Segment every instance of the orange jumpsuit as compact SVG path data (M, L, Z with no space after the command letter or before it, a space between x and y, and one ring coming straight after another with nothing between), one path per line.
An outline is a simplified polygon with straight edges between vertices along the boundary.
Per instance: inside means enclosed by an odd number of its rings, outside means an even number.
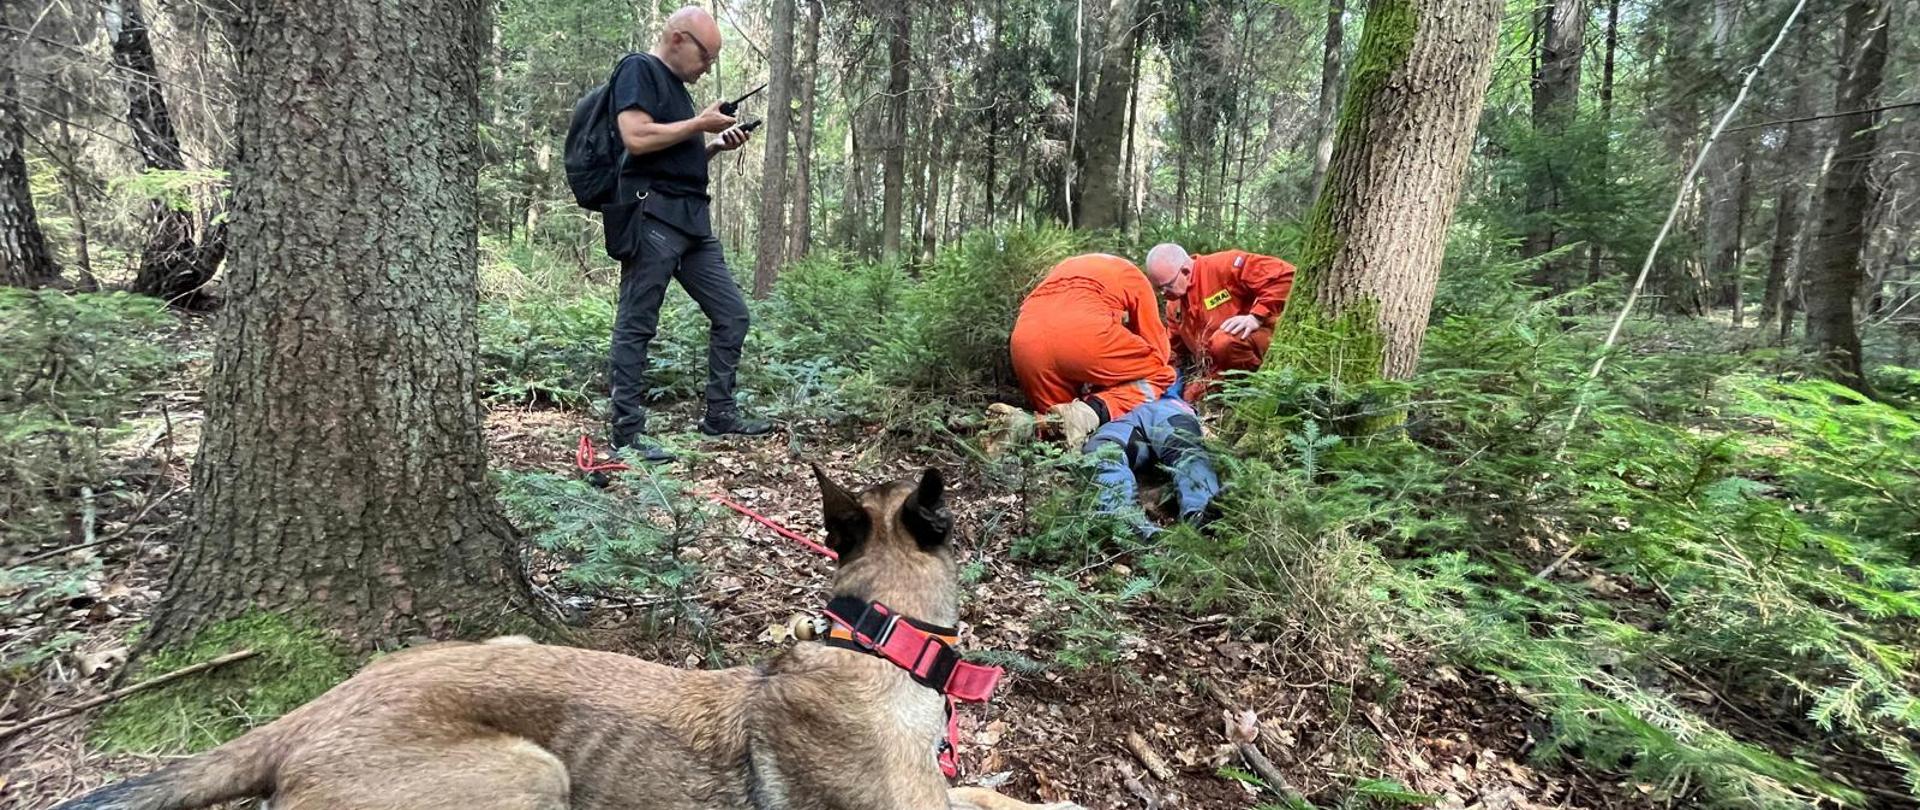
M1177 350L1184 356L1200 361L1200 373L1183 390L1189 400L1197 400L1206 390L1205 380L1217 371L1258 369L1270 345L1274 322L1284 309L1293 284L1295 267L1284 260L1242 251L1227 251L1195 256L1191 283L1182 299L1169 303L1168 323L1175 333ZM1254 315L1262 326L1244 339L1219 330L1227 319L1244 314Z
M1085 399L1103 421L1118 418L1142 403L1159 397L1174 381L1169 335L1161 319L1154 290L1142 271L1125 259L1105 254L1086 254L1061 261L1024 301L1012 332L1011 353L1016 374L1031 405L1040 413L1077 398Z

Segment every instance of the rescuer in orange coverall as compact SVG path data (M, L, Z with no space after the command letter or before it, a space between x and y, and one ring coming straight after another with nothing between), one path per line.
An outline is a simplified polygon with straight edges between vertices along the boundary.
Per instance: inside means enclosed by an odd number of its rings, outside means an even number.
M1011 353L1016 375L1034 411L1059 418L1071 444L1076 445L1101 424L1120 417L1145 402L1157 399L1175 380L1169 336L1159 313L1154 284L1130 261L1107 254L1087 254L1066 259L1055 266L1023 303L1011 336Z
M1274 322L1284 309L1293 284L1295 266L1281 259L1235 250L1192 256L1178 244L1164 243L1152 248L1147 257L1147 273L1154 278L1172 278L1163 290L1169 297L1167 321L1174 335L1174 348L1178 357L1195 365L1199 371L1186 381L1183 392L1188 401L1197 401L1204 395L1209 378L1224 370L1258 370L1270 345Z

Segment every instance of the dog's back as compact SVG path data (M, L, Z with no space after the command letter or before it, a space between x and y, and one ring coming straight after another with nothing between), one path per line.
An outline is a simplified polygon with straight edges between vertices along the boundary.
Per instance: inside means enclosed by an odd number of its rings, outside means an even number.
M745 728L742 715L752 670L687 671L615 654L502 640L491 644L437 644L384 658L315 700L276 721L198 757L61 805L59 810L155 810L198 807L239 798L274 795L276 810L310 808L535 808L597 805L595 792L616 787L624 794L613 806L656 792L654 806L738 806L744 799ZM656 775L636 781L601 772L610 770Z

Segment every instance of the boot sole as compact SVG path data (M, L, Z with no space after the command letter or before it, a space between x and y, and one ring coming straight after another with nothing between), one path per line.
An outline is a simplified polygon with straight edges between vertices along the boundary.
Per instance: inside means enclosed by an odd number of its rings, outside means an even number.
M731 435L746 436L751 437L768 435L774 432L772 428L758 432L730 431L718 431L712 430L703 425L699 429L702 434L711 437L718 437Z

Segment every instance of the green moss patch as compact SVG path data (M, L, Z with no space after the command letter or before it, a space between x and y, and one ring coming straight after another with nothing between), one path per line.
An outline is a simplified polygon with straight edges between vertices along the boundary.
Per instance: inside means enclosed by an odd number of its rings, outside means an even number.
M323 693L352 674L352 665L329 636L283 616L262 613L231 620L210 628L189 645L150 653L129 682L154 677L243 649L257 650L259 655L130 696L108 708L92 729L91 742L103 751L149 754L173 754L206 750L272 720Z

